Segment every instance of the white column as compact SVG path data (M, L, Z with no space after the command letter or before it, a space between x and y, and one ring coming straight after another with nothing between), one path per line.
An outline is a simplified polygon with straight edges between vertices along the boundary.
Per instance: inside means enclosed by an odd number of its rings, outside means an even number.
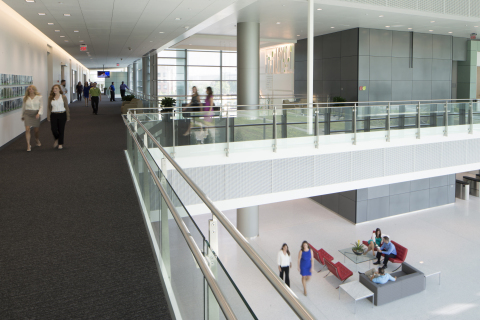
M249 238L255 237L259 235L259 206L251 206L253 207L239 208L237 210L237 228L244 237Z
M307 101L309 109L308 112L308 126L307 126L309 135L314 133L314 124L312 102L313 104L313 64L314 42L314 0L308 0L308 17L307 21L308 25L307 42Z
M238 105L251 105L253 106L238 108L241 109L258 109L254 106L259 104L259 60L260 30L260 26L258 22L242 22L237 24L237 100Z

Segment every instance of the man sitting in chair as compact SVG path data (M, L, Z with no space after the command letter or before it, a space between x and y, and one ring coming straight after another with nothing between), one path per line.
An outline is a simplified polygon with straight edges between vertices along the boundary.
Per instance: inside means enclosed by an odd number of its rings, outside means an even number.
M396 258L397 252L395 246L390 241L390 239L388 235L383 235L383 244L380 248L380 252L377 252L377 262L376 262L372 264L376 265L380 264L380 259L383 253L385 255L383 268L386 269L389 258Z
M365 274L372 282L379 284L384 284L388 282L389 281L396 281L397 277L392 277L389 273L385 273L385 269L383 267L379 267L377 272L374 268L367 271Z

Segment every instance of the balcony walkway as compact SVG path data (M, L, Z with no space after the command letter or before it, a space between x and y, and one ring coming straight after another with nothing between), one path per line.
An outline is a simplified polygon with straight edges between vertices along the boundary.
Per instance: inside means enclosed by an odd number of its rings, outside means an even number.
M0 150L0 319L7 319L171 319L160 281L124 154L126 148L125 127L120 115L120 102L110 102L104 95L97 116L92 115L92 108L84 106L84 101L70 104L71 121L67 123L64 150L52 149L53 139L48 122L42 122L40 129L41 148L32 146L32 152L27 152L24 135Z

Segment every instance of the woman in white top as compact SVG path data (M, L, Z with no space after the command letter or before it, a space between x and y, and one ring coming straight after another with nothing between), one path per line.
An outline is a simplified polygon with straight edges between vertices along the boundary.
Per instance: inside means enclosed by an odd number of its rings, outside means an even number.
M43 111L43 98L34 85L30 85L27 89L25 95L23 99L22 114L22 121L24 121L26 138L27 142L27 151L31 151L31 147L30 143L31 137L31 129L33 126L37 146L41 146L39 138L39 131L40 121L41 115Z
M286 243L284 243L281 249L278 253L277 258L277 262L280 274L280 277L283 281L283 276L285 273L285 281L286 285L290 287L289 272L290 267L291 269L291 261L290 252Z
M64 134L66 121L70 121L70 115L67 98L63 94L62 89L60 85L54 85L51 90L48 101L48 109L47 118L50 123L51 121L51 129L54 136L55 140L53 147L56 148L58 145L58 149L63 149L64 139Z

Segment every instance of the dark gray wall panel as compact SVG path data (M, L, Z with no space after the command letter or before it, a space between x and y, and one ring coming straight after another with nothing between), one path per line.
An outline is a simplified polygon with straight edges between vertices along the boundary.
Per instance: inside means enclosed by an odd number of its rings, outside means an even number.
M319 36L315 37L314 38L314 60L319 60L323 59L323 37Z
M341 96L341 89L340 91L341 86L341 82L339 81L323 81L323 90L324 94L328 94L332 97L337 96Z
M339 194L344 197L349 199L353 201L356 201L356 190L352 190L350 191L340 192Z
M431 88L432 84L431 81L413 81L412 92L412 100L431 100L432 97L431 92Z
M432 81L432 95L431 99L450 99L451 97L451 82L449 81Z
M313 84L313 94L316 95L320 96L323 95L323 81L315 81L314 79Z
M316 202L320 204L322 204L323 194L322 196L317 196L311 197L309 198Z
M390 57L377 57L371 56L370 59L370 81L375 80L381 80L390 81L392 77L392 58Z
M431 80L432 78L432 59L420 59L414 58L413 61L413 80Z
M358 75L358 57L356 56L351 56L349 57L342 57L341 60L341 80L355 80L356 82Z
M392 57L410 57L410 36L411 38L410 32L396 31L392 31Z
M367 211L367 219L369 220L373 220L378 219L389 216L389 197L381 197L383 198L379 198L368 200Z
M410 191L410 181L406 181L408 182L403 182L392 184L389 185L389 194L392 195L396 195L400 194L409 193Z
M346 30L341 32L341 55L342 57L353 56L357 56L358 54L358 28L353 28L355 29Z
M323 80L323 74L322 69L323 71L323 65L322 60L314 60L314 67L313 69L314 73L313 75L314 81L319 81ZM306 63L305 62L305 66L302 70L307 70ZM306 76L307 72L305 71L305 79L298 79L301 80L306 80ZM294 79L297 80L297 79L298 78ZM296 65L295 68L296 70Z
M401 194L392 195L390 196L389 209L389 215L391 216L408 212L410 211L410 193L403 193Z
M413 68L410 68L410 59L408 58L394 58L396 57L392 58L392 80L413 80Z
M448 203L455 203L456 199L455 194L455 186L454 184L450 184L449 186L448 184Z
M295 45L295 62L302 61L307 61L307 40L305 39L301 40L299 40ZM295 66L295 72L296 70L296 64Z
M446 186L441 186L443 187L433 188L429 189L430 194L429 195L430 207L438 206L447 204L448 202L448 187Z
M370 57L368 56L359 56L358 59L358 80L369 80L370 70Z
M413 82L411 81L392 81L392 101L408 100L412 100Z
M294 81L302 80L306 81L307 79L307 62L305 61L297 61L295 63ZM314 66L315 68L315 63Z
M392 57L392 31L375 29L370 29L370 56L377 56Z
M432 80L451 80L452 72L452 62L451 60L447 60L433 59L432 62Z
M428 178L424 179L414 180L410 182L410 190L411 192L421 190L425 190L430 188L430 180L431 179Z
M357 192L357 200L358 202L367 200L368 198L368 188L363 188L365 189L358 189Z
M367 193L368 193L367 198L368 200L377 198L389 196L389 186L387 185L382 185L384 186L371 187L366 190L368 190Z
M370 84L369 89L369 101L391 101L392 99L392 87L391 89L392 82L390 81L370 81L369 84Z
M340 195L339 196L338 210L337 214L338 213L345 218L355 223L356 219L356 203L353 201Z
M307 93L307 82L305 81L295 81L294 84L294 91L296 95L306 95Z
M410 193L410 211L415 211L424 209L428 208L430 204L429 199L429 195L430 191L431 190L427 189L425 190L415 191Z
M323 47L322 49L323 59L332 58L341 56L341 34L342 33L338 32L337 33L333 33L322 36L323 38Z
M358 91L359 93L358 86L358 82L355 80L351 81L341 81L341 91L340 95L348 101L358 101Z
M322 205L333 211L338 213L338 209L339 195L337 194L330 194L322 196Z
M356 223L360 223L365 221L369 221L367 219L367 210L368 202L366 199L365 201L357 202L356 204L357 210Z
M363 28L359 28L359 55L366 55L366 56L370 55L370 29Z
M468 38L463 38L453 37L452 42L452 57L454 61L466 61L467 49L467 44Z
M331 58L327 59L323 59L322 61L323 65L322 67L323 73L323 80L326 81L332 81L341 80L341 59L339 58Z
M416 58L432 58L432 34L414 33L413 36L413 57ZM414 67L415 69L415 65L414 63Z
M430 178L430 188L435 188L448 185L448 175L446 175L442 176L434 177Z
M452 37L450 36L438 35L432 35L432 57L435 59L447 59L451 61L452 57Z

